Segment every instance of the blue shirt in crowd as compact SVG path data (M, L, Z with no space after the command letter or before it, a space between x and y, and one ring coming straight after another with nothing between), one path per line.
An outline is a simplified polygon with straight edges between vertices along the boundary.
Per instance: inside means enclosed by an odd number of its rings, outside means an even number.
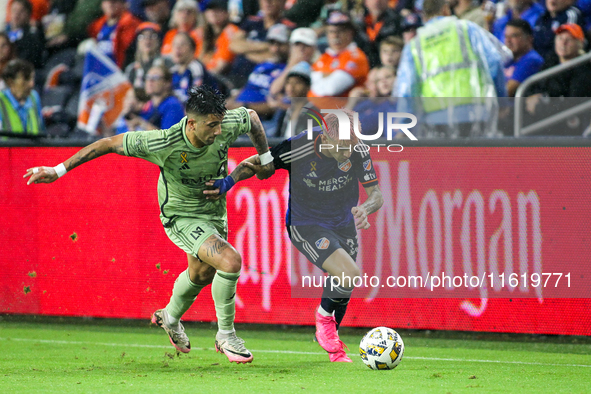
M505 76L507 80L514 80L521 83L534 74L540 71L545 60L533 49L532 49L516 61L512 61L505 66Z
M258 65L249 76L248 81L236 99L237 102L256 103L266 102L266 98L268 95L271 84L278 75L282 72L286 65L282 63L265 62Z
M107 56L116 63L114 48L115 32L118 24L116 24L109 26L106 22L100 31L97 36L97 43L99 51Z
M533 29L535 26L537 21L540 17L545 11L544 7L538 3L533 3L531 7L526 10L520 15L515 17L524 20L528 22ZM505 42L504 32L506 27L507 23L514 18L513 15L512 10L509 10L507 14L501 18L496 20L494 23L492 30L493 35L498 38L501 42Z
M161 129L168 129L181 120L185 115L183 106L179 100L173 94L162 101L156 109L152 104L152 102L148 102L140 114L141 117Z

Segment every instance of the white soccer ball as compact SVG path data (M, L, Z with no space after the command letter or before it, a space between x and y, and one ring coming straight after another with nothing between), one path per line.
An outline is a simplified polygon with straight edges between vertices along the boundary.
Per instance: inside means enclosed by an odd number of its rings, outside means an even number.
M399 334L393 329L385 327L378 327L369 331L361 340L359 349L360 355L364 363L370 368L376 370L388 370L393 369L399 364L402 359L404 351L404 344Z

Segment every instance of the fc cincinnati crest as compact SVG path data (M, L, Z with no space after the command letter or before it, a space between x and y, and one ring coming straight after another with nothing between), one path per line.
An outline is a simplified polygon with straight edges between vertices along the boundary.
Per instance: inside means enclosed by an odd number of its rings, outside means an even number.
M372 165L371 160L368 160L363 163L363 168L364 166L365 171L370 171L372 167Z
M348 172L352 166L351 162L349 159L344 162L339 164L338 166L340 170L344 172Z
M322 250L327 249L330 244L330 241L325 237L323 237L321 238L315 242L315 244L317 248Z

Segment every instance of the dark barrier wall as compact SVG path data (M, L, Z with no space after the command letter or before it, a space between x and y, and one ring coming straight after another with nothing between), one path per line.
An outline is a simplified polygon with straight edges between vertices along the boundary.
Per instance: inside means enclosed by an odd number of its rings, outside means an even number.
M563 147L554 140L553 147L495 147L409 146L399 153L371 151L387 202L381 211L371 217L372 228L362 233L360 260L367 272L385 281L388 276L436 275L450 269L460 276L469 268L474 276L506 273L506 283L480 286L463 293L452 286L430 297L424 288L407 288L403 298L394 297L385 289L370 287L358 291L364 298L353 299L344 325L406 328L591 335L590 259L591 253L589 195L591 191L591 147ZM176 276L186 268L186 256L168 240L159 221L156 188L159 168L142 160L109 155L79 167L52 185L27 185L22 176L32 165L56 165L80 149L71 147L5 147L0 149L0 313L129 318L148 318L153 311L166 305ZM283 224L288 190L287 175L283 170L267 181L249 180L231 191L228 200L230 240L243 255L243 268L237 296L237 322L289 324L312 324L316 299L297 298L303 276L319 275L299 258L289 265L291 249ZM209 321L216 320L209 290L204 291L184 319ZM551 276L545 286L533 286L531 274L562 274L559 294L553 289L558 275ZM254 153L251 147L230 149L230 167ZM509 282L510 274L517 274L517 282Z

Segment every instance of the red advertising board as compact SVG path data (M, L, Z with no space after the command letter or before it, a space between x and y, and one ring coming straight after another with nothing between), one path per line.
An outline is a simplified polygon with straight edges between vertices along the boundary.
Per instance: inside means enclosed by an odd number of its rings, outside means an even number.
M452 283L433 290L408 286L400 297L386 289L370 285L355 292L362 297L352 300L344 325L407 328L591 335L591 295L587 294L591 272L589 228L591 217L589 207L591 148L483 148L415 147L396 153L371 151L386 203L371 219L372 228L361 232L360 262L367 273L380 278L431 275L453 272L453 276L505 275L506 283L490 282L485 286L464 289ZM160 223L156 187L159 169L146 161L109 155L85 164L51 185L27 185L22 177L26 169L39 164L55 165L74 153L79 148L1 148L0 153L0 313L129 318L148 318L151 312L166 305L176 276L186 268L186 255L168 240ZM237 322L281 324L313 324L313 311L319 300L298 294L305 276L318 276L310 264L297 258L290 264L291 247L283 224L289 184L286 171L281 171L265 182L252 179L239 184L228 196L229 240L243 255L243 268L237 295ZM185 320L216 320L210 292L206 290L186 315ZM254 153L252 148L230 149L231 166ZM562 273L558 287L553 287L558 275L550 276L545 286L532 284L533 274ZM566 275L570 272L570 286L566 288Z

